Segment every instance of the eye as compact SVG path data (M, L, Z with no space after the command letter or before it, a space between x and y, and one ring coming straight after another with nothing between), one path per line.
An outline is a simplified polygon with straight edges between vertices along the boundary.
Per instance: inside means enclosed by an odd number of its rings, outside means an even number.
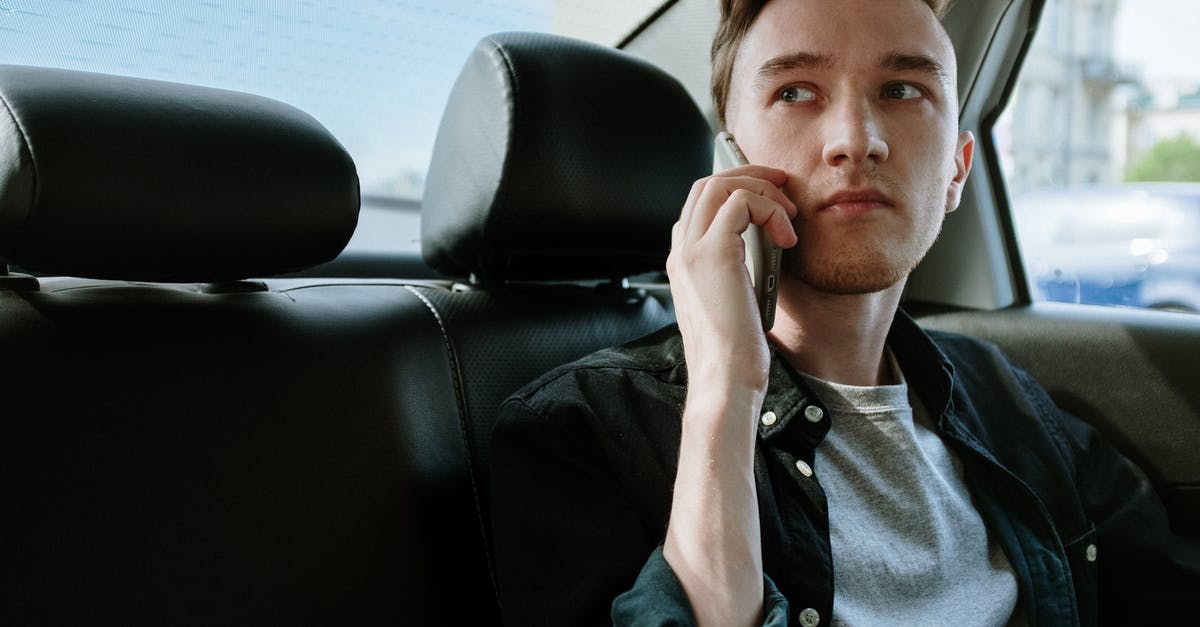
M920 98L923 94L920 88L910 83L897 82L887 84L883 90L883 96L888 99L906 100L911 99Z
M780 90L778 97L782 101L791 103L798 102L804 102L813 100L816 97L813 91L804 87L798 86L789 86Z

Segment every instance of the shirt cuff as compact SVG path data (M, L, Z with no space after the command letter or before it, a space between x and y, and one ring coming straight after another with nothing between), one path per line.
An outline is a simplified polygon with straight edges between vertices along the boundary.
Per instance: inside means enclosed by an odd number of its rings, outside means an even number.
M649 557L632 588L618 596L612 604L611 616L614 626L695 626L696 621L685 592L663 555L661 544ZM786 627L788 606L786 600L771 580L764 574L764 588L763 627Z

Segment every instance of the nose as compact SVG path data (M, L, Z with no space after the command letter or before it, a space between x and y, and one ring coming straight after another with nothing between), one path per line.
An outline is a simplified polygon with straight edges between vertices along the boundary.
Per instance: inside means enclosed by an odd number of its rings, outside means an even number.
M833 167L849 164L859 164L867 160L882 162L888 158L889 150L883 128L873 102L851 98L847 98L826 110L827 121L825 131L826 139L824 144L822 156L825 162Z

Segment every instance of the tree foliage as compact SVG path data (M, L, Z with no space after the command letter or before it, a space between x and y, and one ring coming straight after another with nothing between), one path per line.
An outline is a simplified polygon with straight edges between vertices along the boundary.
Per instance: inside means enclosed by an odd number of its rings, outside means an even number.
M1189 134L1181 133L1172 138L1160 141L1126 168L1126 180L1133 182L1164 181L1200 181L1200 146Z

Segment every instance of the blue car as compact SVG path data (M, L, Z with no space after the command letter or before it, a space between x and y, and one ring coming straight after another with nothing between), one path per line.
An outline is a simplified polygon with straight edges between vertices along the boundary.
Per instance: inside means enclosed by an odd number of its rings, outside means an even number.
M1016 196L1013 200L1016 225L1034 297L1049 301L1127 306L1176 311L1200 311L1200 183L1136 183L1042 191Z

